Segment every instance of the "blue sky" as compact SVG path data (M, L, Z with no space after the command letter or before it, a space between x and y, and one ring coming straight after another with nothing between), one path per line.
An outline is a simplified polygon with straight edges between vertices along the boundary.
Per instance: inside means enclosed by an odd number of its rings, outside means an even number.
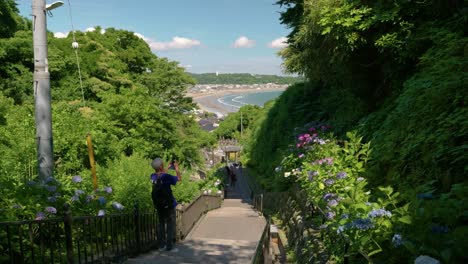
M282 74L281 65L282 61L276 53L285 45L283 41L289 30L279 23L279 19L281 8L275 4L276 0L124 0L70 0L74 29L82 31L98 26L105 28L111 27L133 31L146 40L156 55L177 61L190 72L201 73L205 72L236 73L242 72L262 74ZM48 17L48 29L59 36L72 31L69 9L68 0L62 0L65 4L61 7L53 10L53 17ZM25 16L31 15L31 6L32 0L16 0L21 14ZM47 0L47 4L54 1Z

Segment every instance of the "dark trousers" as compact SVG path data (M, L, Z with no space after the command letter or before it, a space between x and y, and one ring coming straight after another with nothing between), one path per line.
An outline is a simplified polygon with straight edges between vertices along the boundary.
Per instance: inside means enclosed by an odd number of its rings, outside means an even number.
M174 240L175 230L175 208L164 211L158 211L158 234L157 241L158 239L159 248L163 248L164 246L168 250L172 249Z

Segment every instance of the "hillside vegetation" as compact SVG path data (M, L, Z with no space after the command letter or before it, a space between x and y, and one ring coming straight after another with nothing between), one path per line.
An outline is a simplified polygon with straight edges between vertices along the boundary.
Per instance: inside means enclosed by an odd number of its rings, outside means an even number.
M269 83L280 84L291 84L302 81L304 79L300 77L268 75L241 73L222 74L210 73L197 74L191 73L191 75L195 80L197 84L265 84Z
M468 249L465 239L468 235L468 185L466 179L468 171L467 139L468 134L467 87L468 74L467 1L379 1L281 0L277 2L285 8L280 21L291 29L288 47L281 51L286 69L290 72L304 75L308 81L290 86L275 102L268 103L263 110L259 110L244 135L253 137L241 139L246 143L246 158L264 189L274 191L300 187L325 214L325 229L321 229L327 249L334 261L341 263L346 255L351 257L351 262L410 263L419 255L429 255L445 263L462 263L467 261L465 253ZM291 247L305 262L315 255L311 247L304 251L302 242L295 241ZM221 124L219 132L235 136L239 126L231 125L231 131ZM302 219L311 219L312 212L303 212Z
M51 82L55 177L48 179L37 179L33 86L33 49L31 21L19 16L14 0L0 1L0 125L0 219L31 219L47 205L61 209L64 202L71 203L75 213L98 213L94 205L113 210L110 200L118 201L131 210L137 201L142 209L151 208L149 175L152 171L149 160L157 156L178 160L184 168L184 183L178 187L179 201L187 203L198 191L198 185L188 181L191 169L203 164L200 149L212 143L210 135L200 129L198 124L189 116L183 113L195 106L190 98L185 97L186 88L196 82L177 63L154 55L145 41L136 36L133 32L111 28L102 33L99 27L93 32L76 32L76 40L79 44L78 55L82 76L82 87L80 84L72 34L65 38L55 38L52 33L48 34L49 67ZM104 194L93 190L91 183L90 168L85 138L89 132L92 136L100 189L112 186L114 191L104 193L108 203L96 200Z

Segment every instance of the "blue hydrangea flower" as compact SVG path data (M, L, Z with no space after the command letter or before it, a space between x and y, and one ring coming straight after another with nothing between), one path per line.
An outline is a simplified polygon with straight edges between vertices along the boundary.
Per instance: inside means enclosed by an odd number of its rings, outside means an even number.
M342 234L340 233L344 232L345 228L344 226L339 226L337 230L337 234Z
M420 199L425 200L429 200L434 199L434 197L432 193L420 193L422 194L417 194L417 198Z
M393 247L397 247L401 245L402 243L402 236L399 234L394 234L393 238L392 239L392 244L395 246Z
M74 202L79 201L80 197L79 199L79 196L75 195L71 197L71 201Z
M27 185L31 186L35 186L36 184L36 182L31 180L32 181L28 181L27 184Z
M364 178L362 177L358 177L357 180L359 182L364 180Z
M354 220L351 224L352 227L362 230L366 230L370 229L374 227L374 224L373 224L371 219L367 218L363 219L358 219Z
M434 223L431 227L431 232L441 234L447 233L451 230L446 226L435 224Z
M50 192L55 192L57 190L57 186L46 186L46 189Z
M49 183L54 181L55 179L52 177L47 177L44 181L45 183Z
M107 202L105 198L106 197L98 197L98 200L101 205L107 204L105 203Z
M75 190L75 195L78 196L85 194L86 193L82 190Z
M387 216L385 217L391 217L392 215L392 213L382 208L383 209L374 209L370 212L369 212L368 216L372 218Z
M99 217L105 216L105 211L103 210L99 210L97 216L101 216Z
M51 214L56 214L57 212L56 208L49 206L45 208L45 211Z
M75 183L81 183L82 181L82 177L79 175L75 175L74 177L73 175L72 181Z
M18 204L16 204L12 205L12 208L15 209L21 209L22 207L22 206Z
M343 219L348 219L349 218L349 214L344 214L340 217Z
M57 201L57 197L55 196L51 196L47 198L48 202L52 202L53 203Z
M343 179L347 177L347 173L345 172L339 172L336 177L338 178L336 179Z
M124 206L121 204L117 202L113 202L112 205L115 209L122 210L124 209Z

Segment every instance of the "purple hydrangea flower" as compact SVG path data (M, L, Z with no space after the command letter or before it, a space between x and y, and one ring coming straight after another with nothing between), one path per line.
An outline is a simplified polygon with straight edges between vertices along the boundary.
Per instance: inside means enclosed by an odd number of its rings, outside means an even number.
M330 211L326 213L326 218L331 219L332 219L337 215L332 211Z
M117 202L113 202L112 205L115 209L122 210L124 209L124 206L121 204Z
M82 190L75 190L75 195L78 196L85 194L86 193Z
M35 220L42 220L46 219L46 216L44 212L39 212L35 214L37 215L36 216Z
M308 176L308 180L311 181L312 181L314 177L319 175L319 172L317 171L309 171L307 172Z
M306 156L302 153L297 156L300 158L304 158Z
M45 211L51 214L55 214L57 213L57 209L53 207L49 206L45 208Z
M48 202L52 202L53 203L57 201L57 197L55 196L51 196L47 198Z
M369 212L368 216L372 218L381 217L385 216L390 217L392 216L392 213L384 209L374 209L370 212Z
M104 190L106 193L111 194L113 190L112 189L111 187L105 187Z
M79 199L79 196L75 195L71 197L71 201L74 202L79 201L80 197Z
M99 210L97 216L98 216L100 217L105 216L105 211L103 210Z
M362 177L358 177L357 180L359 182L364 180L364 178Z
M94 198L94 196L92 195L87 195L86 198L86 203L90 203Z
M323 200L324 200L326 201L336 197L336 195L332 193L328 193L323 196Z
M339 172L336 177L338 178L336 179L343 179L347 177L347 173L345 172Z
M72 181L75 183L81 183L82 181L82 177L79 175L75 175L74 177L73 175Z
M302 147L302 145L303 144L299 143L295 146L298 148Z
M338 201L334 199L333 199L329 201L328 202L328 206L333 207L334 207L338 205Z
M323 182L328 186L330 186L334 184L334 180L332 179L328 179Z
M395 246L393 247L397 247L401 245L402 243L402 236L399 234L394 234L393 238L392 239L392 244Z

